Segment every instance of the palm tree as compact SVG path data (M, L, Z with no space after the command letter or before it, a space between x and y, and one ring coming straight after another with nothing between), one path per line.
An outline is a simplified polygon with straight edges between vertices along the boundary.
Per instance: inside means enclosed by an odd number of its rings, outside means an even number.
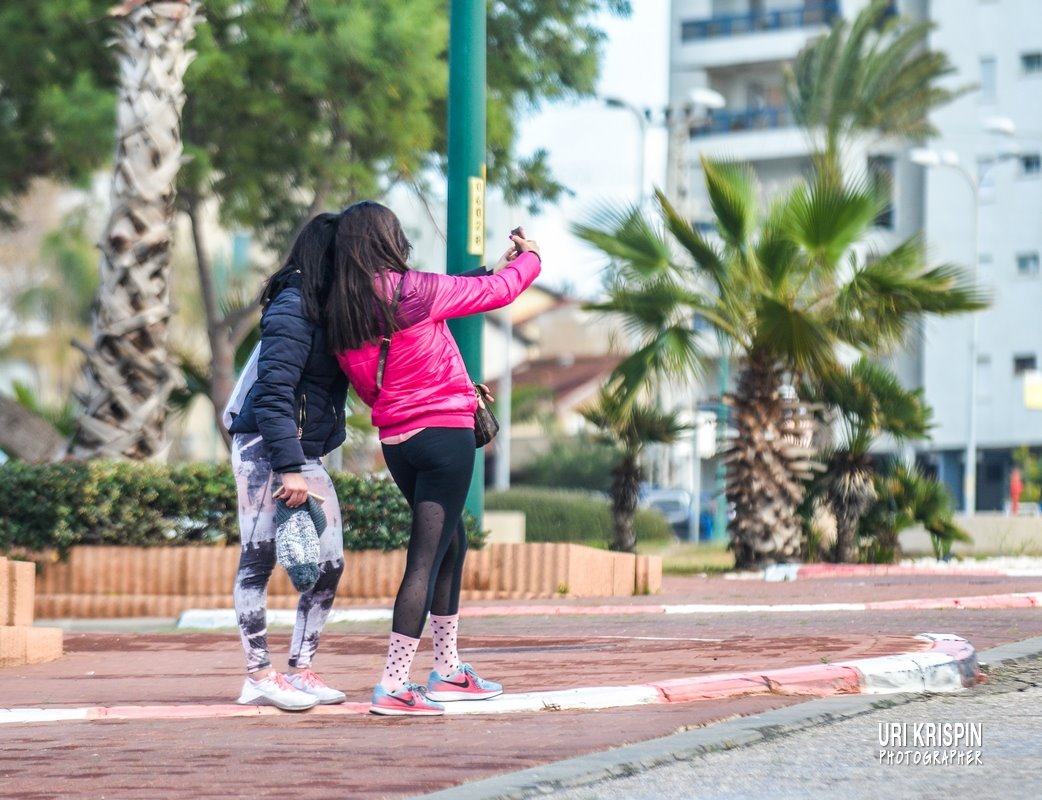
M646 445L654 443L668 444L673 442L688 428L679 422L676 413L664 413L652 406L625 400L619 393L603 388L595 405L581 411L584 418L607 435L612 443L619 444L621 451L620 460L612 471L613 479L609 494L611 498L614 529L614 540L611 545L612 550L623 552L635 552L636 540L633 523L639 497L639 486L642 474L640 459Z
M117 115L117 147L115 156L111 214L101 241L101 285L94 304L92 346L76 345L85 353L87 389L80 398L84 407L69 452L79 459L102 456L141 459L161 457L165 451L164 426L170 392L181 383L181 376L172 364L167 345L167 325L171 312L168 287L177 174L182 160L180 125L184 99L183 76L193 56L186 48L199 19L199 5L193 0L129 0L113 12L119 19L121 82Z
M849 368L825 377L822 383L805 387L805 394L824 403L838 419L841 430L840 444L825 453L826 470L820 479L822 495L836 521L836 539L831 559L840 562L855 561L858 553L858 530L861 520L878 497L874 483L875 469L868 450L880 434L889 434L898 442L925 437L929 431L931 411L924 403L921 389L906 390L888 369L863 357Z
M945 53L928 49L931 22L905 23L893 14L891 0L872 0L851 23L839 18L828 33L801 50L791 68L786 70L787 102L796 122L808 132L825 137L815 157L818 172L841 179L841 152L843 144L866 134L913 139L925 139L937 133L929 121L930 112L960 96L972 87L950 88L939 83L956 71Z
M899 553L898 537L901 531L917 524L929 532L935 557L939 559L949 556L954 542L972 542L972 536L955 524L950 494L943 484L923 474L917 466L908 466L899 463L874 477L876 499L862 519L860 531L863 539L869 542L866 554L869 561L889 563L895 560Z
M589 307L620 315L643 333L637 350L621 363L615 375L622 398L632 397L660 373L689 379L704 354L697 336L677 324L697 314L723 336L740 366L736 389L729 397L735 438L725 454L728 467L726 496L737 512L730 531L738 568L745 568L792 559L799 555L802 527L798 510L812 466L808 406L799 402L793 387L838 372L837 347L844 344L866 353L897 343L924 314L951 314L985 307L984 298L954 266L926 267L923 242L915 236L868 260L857 246L872 225L881 205L873 192L861 184L839 185L820 176L791 190L761 218L757 208L758 186L748 166L701 160L720 242L706 239L658 192L661 225L633 213L605 212L574 232L622 265L623 280L609 290L607 299Z

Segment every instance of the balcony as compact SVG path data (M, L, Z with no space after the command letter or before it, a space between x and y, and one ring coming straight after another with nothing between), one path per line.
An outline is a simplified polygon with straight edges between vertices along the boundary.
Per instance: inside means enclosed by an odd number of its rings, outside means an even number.
M841 14L839 0L812 0L799 7L784 9L759 11L736 15L723 15L706 19L681 22L681 40L686 43L697 40L749 34L831 24Z
M701 125L690 129L690 138L694 138L738 132L775 129L791 127L794 123L791 111L785 106L764 106L756 109L732 110L721 109L712 111L708 120Z

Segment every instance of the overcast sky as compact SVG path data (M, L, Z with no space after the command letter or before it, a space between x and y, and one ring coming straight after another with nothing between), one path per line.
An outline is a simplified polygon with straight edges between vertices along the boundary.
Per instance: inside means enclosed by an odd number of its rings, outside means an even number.
M605 260L569 234L568 224L584 218L604 202L629 203L638 197L640 139L638 122L631 111L607 107L599 101L548 107L522 125L519 150L525 154L543 146L550 152L550 162L555 176L576 194L537 218L524 219L527 234L539 241L545 261L541 281L557 289L569 286L584 296L595 293L599 285L598 273ZM668 34L669 0L638 0L629 19L621 20L605 14L598 23L608 36L599 88L600 97L617 97L639 107L664 108L668 94ZM646 144L645 185L661 185L664 180L666 136L663 130L649 125Z

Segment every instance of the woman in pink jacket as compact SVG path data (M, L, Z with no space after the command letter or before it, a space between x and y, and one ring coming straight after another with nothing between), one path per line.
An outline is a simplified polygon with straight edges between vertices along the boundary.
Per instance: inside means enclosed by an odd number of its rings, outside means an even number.
M325 308L330 345L359 396L372 408L372 423L378 428L386 464L413 511L406 567L395 603L390 641L383 675L372 696L371 712L390 715L436 715L444 713L443 701L486 699L503 693L501 685L478 677L469 664L461 663L457 650L458 613L462 570L467 544L461 516L474 466L474 387L445 320L508 306L541 272L537 243L517 236L491 273L483 269L462 277L410 270L407 261L411 248L395 215L384 206L368 201L352 205L342 215L336 239L336 267ZM410 682L409 672L429 612L435 660L426 686ZM381 369L381 341L388 337Z

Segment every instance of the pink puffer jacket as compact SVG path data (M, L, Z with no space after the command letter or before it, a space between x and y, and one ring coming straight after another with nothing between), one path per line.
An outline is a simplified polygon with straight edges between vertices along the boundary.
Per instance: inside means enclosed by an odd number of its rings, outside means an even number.
M393 294L399 280L404 280L396 319L401 329L392 335L381 391L376 389L376 373L380 349L379 342L339 353L336 359L359 395L372 409L372 422L382 439L425 427L472 428L476 400L472 384L457 345L448 328L446 320L501 308L509 304L531 285L540 272L540 259L526 252L497 273L478 277L455 276L415 271L387 274L387 291Z

